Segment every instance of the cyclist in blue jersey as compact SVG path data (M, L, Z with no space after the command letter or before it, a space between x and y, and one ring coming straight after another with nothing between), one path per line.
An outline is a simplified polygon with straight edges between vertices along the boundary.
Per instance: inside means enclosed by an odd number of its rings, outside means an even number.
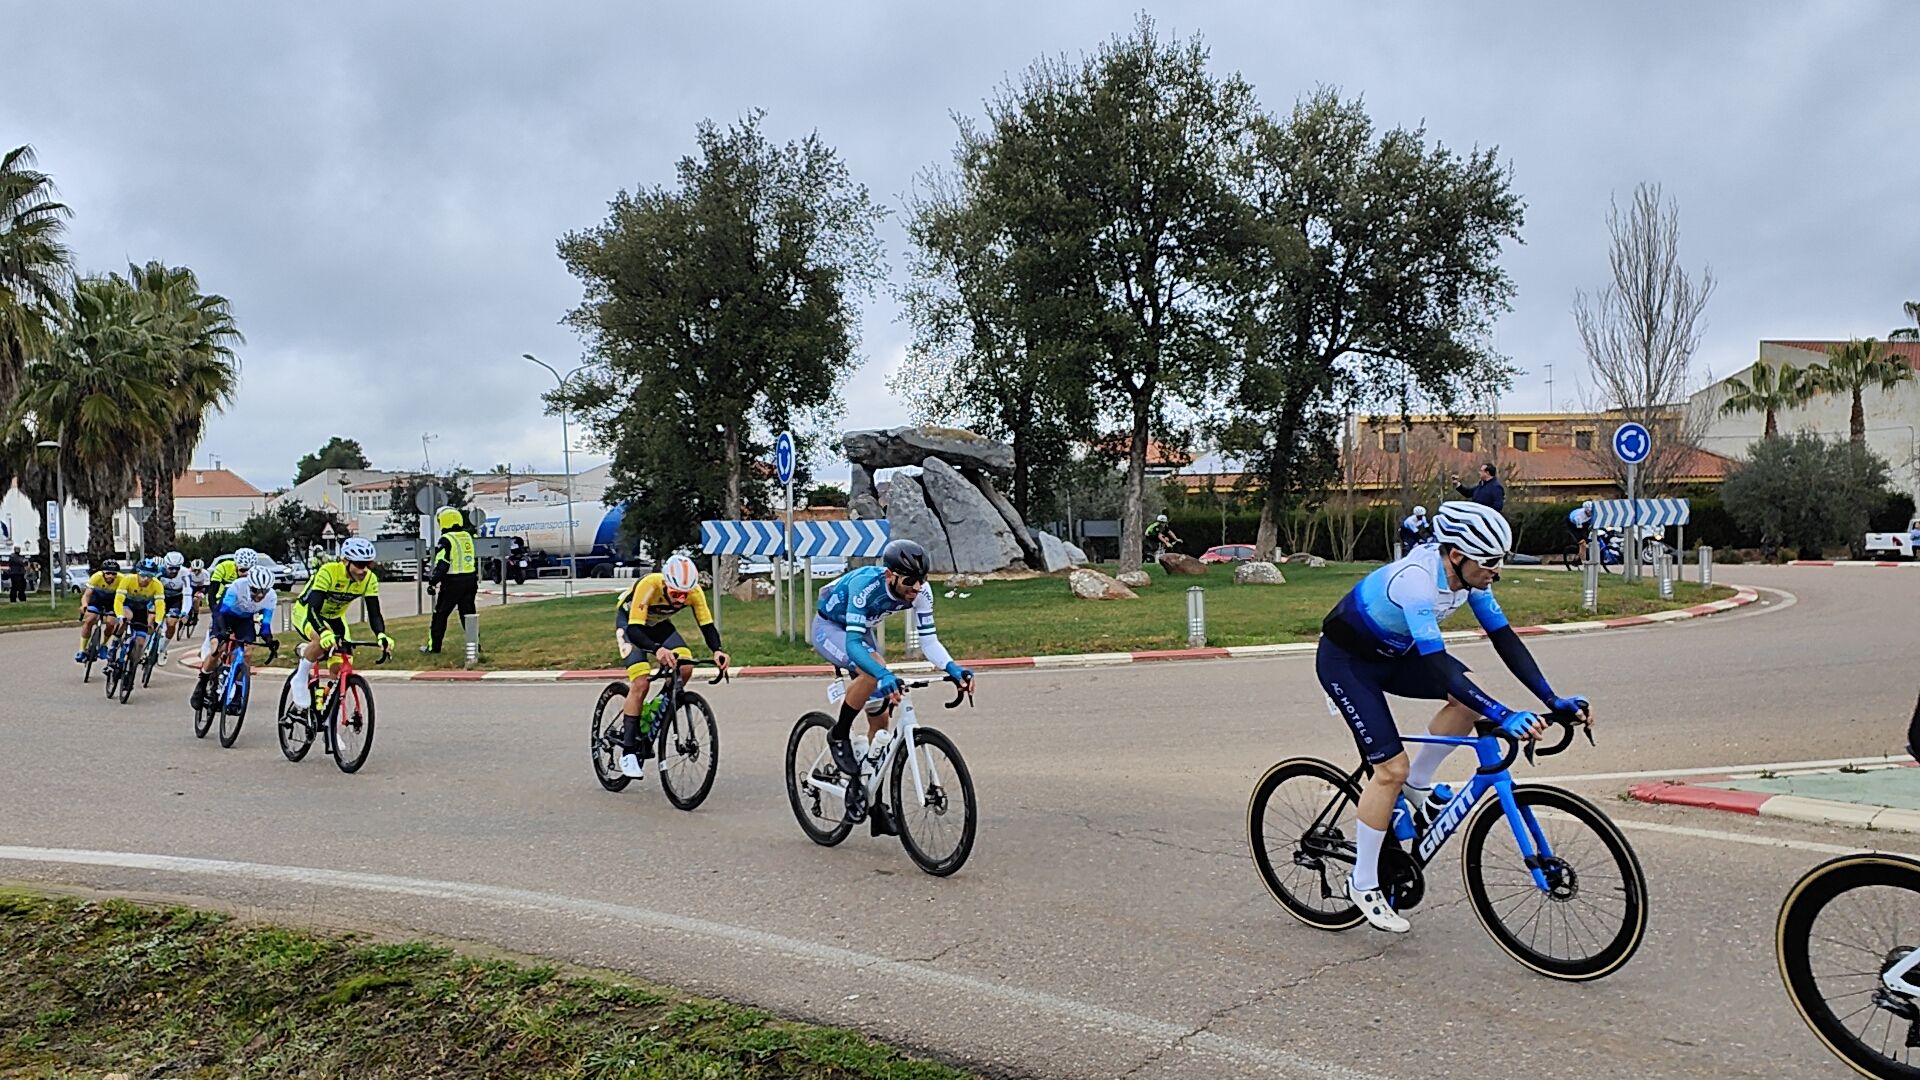
M884 665L872 635L874 626L890 612L912 610L923 655L969 693L973 687L974 674L954 661L935 633L931 590L925 587L931 561L923 546L913 540L895 539L882 548L881 565L856 569L842 576L822 591L809 637L818 654L837 667L854 672L840 703L838 719L829 732L829 748L837 767L850 779L860 776L860 756L855 753L851 733L854 717L864 708L868 715L867 741L888 726L891 706L899 700L902 681ZM846 800L848 819L856 823L866 816L864 785L849 782ZM894 828L885 806L875 803L873 832L891 834Z
M261 641L274 649L278 648L272 629L275 605L274 573L265 567L255 566L226 589L212 613L207 639L215 642L231 632L242 647ZM200 674L189 703L195 710L201 709L218 673L215 669L216 653L209 653L199 664Z
M1478 502L1450 501L1433 518L1434 540L1364 578L1328 613L1317 652L1316 672L1333 708L1347 723L1372 770L1359 801L1355 867L1348 884L1348 895L1375 928L1405 933L1410 925L1387 901L1379 885L1379 859L1403 786L1419 820L1431 816L1434 776L1453 745L1420 743L1410 756L1404 750L1385 695L1446 702L1427 729L1434 735L1467 736L1482 716L1514 738L1534 738L1545 729L1545 721L1533 712L1506 708L1467 679L1468 667L1446 652L1438 625L1463 605L1470 608L1506 666L1547 709L1577 711L1591 718L1585 697L1556 695L1490 592L1513 540L1510 526L1499 512Z

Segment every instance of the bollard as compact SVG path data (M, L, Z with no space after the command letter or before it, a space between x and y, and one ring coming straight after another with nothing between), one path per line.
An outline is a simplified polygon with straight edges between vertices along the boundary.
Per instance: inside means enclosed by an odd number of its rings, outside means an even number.
M1192 585L1187 592L1188 647L1193 648L1205 647L1206 642L1205 609L1204 588Z
M1671 553L1663 547L1657 555L1655 568L1658 593L1662 600L1672 600L1674 595L1674 565Z
M1582 566L1583 579L1582 602L1584 610L1591 612L1597 611L1597 595L1600 572L1600 565L1590 557Z
M478 617L477 613L463 619L466 640L465 647L465 667L470 669L478 665L479 653L479 636Z
M1392 550L1392 562L1398 562L1404 557L1405 553L1402 544L1397 540L1393 543Z
M909 610L905 623L905 655L910 658L917 659L921 657L920 634L916 620Z
M1709 546L1702 546L1699 550L1699 583L1703 588L1712 586L1713 568L1713 549Z

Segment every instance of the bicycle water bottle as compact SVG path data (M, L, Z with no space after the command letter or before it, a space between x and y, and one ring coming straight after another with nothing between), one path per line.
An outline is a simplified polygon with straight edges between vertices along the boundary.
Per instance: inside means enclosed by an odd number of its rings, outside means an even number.
M887 748L892 736L891 729L882 729L871 737L871 744L867 756L867 762L869 766L877 767L885 757Z
M1404 796L1398 796L1392 818L1392 833L1399 842L1411 842L1416 834L1415 822L1408 802Z
M650 734L654 729L655 720L660 708L661 700L658 696L644 701L642 708L640 729Z

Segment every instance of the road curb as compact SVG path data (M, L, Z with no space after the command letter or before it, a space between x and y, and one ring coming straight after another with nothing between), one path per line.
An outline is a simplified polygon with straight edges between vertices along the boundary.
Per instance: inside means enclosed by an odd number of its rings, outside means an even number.
M1173 661L1257 658L1315 652L1317 641L1255 645L977 659L964 662L976 671L1024 668L1084 668ZM369 666L355 669L370 680L458 683L487 682L524 682L533 683L610 680L626 677L624 668L473 671L468 670L380 671ZM1744 607L1759 600L1758 590L1739 586L1734 597L1675 610L1613 619L1514 628L1522 636L1575 633L1664 624L1707 616ZM779 678L823 676L833 674L830 665L741 666L733 673L740 678ZM1470 641L1487 637L1483 630L1448 632L1442 636L1449 641ZM933 672L932 665L919 661L892 665L897 671L915 674Z
M1908 833L1920 833L1920 810L1818 799L1794 795L1742 791L1674 781L1660 781L1631 786L1628 795L1640 802L1714 810L1818 824Z
M61 620L0 626L0 634L62 628L66 627L77 628L79 624L78 619Z
M1920 569L1920 560L1912 561L1827 560L1789 560L1786 565L1795 567Z

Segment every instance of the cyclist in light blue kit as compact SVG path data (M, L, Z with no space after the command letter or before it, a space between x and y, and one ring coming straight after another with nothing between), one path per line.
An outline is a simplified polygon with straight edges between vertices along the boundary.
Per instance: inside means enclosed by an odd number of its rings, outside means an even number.
M1490 592L1513 540L1510 526L1499 512L1477 502L1444 502L1433 520L1434 540L1368 575L1337 604L1324 621L1315 669L1332 705L1351 728L1362 755L1373 767L1359 800L1355 866L1347 894L1375 928L1405 933L1410 923L1390 906L1379 886L1379 859L1403 785L1420 828L1435 809L1429 803L1437 770L1454 746L1423 743L1405 753L1385 695L1446 702L1428 726L1433 735L1470 735L1476 719L1483 717L1514 738L1535 738L1546 726L1540 715L1503 706L1467 679L1467 666L1446 652L1438 624L1462 606L1470 607L1505 665L1549 710L1590 711L1585 697L1557 697Z
M821 593L809 637L818 654L837 667L854 672L839 707L838 719L829 732L829 748L837 767L849 778L858 778L861 764L852 742L851 725L863 707L868 715L868 741L888 725L891 706L899 700L902 681L883 664L871 631L890 612L912 610L923 656L971 693L974 673L955 662L936 636L931 591L926 586L930 563L926 550L916 541L896 538L882 549L881 565L856 569L840 577ZM849 780L845 804L849 821L857 823L866 816L864 785ZM873 823L875 834L891 834L894 828L885 807L875 803Z

